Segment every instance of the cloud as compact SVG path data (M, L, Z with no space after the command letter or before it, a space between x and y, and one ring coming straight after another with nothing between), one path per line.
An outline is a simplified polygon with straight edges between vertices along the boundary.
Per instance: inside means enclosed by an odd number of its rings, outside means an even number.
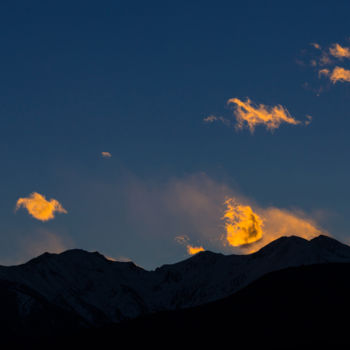
M312 55L312 59L308 59L310 64L318 73L319 78L325 77L331 81L334 85L338 82L350 82L350 71L347 66L341 67L337 65L337 61L346 59L350 59L350 47L341 46L340 44L336 43L332 44L324 49L320 48L322 47L317 44L313 43L311 45L315 48L319 50L319 54L316 57L313 51ZM322 86L316 89L313 89L318 95L327 88Z
M71 240L58 235L50 231L46 230L38 230L35 234L30 235L30 236L25 238L21 243L22 249L21 248L22 253L21 254L25 260L36 257L46 252L53 253L60 253L68 249L72 248L72 242Z
M328 76L330 74L330 70L326 68L319 70L319 77L324 76Z
M162 184L153 185L142 181L134 182L125 187L128 199L127 210L133 230L142 232L152 244L159 244L165 240L170 239L185 247L188 253L195 252L189 247L228 253L246 254L257 250L273 240L283 236L297 235L308 239L321 234L328 234L325 230L321 229L316 220L300 210L292 210L283 208L258 206L254 201L243 196L229 185L212 179L203 173L180 178L173 178ZM180 234L185 231L187 235Z
M320 44L316 43L311 43L310 45L314 47L316 49L320 50L321 48Z
M310 124L311 124L312 120L312 116L308 115L306 117L306 122L305 120L304 125L306 125L306 126Z
M200 252L205 251L205 249L201 246L194 246L188 245L187 247L187 251L189 255L194 255Z
M318 64L319 62L319 65L323 66L327 65L331 65L333 62L327 53L323 52L319 59ZM316 66L315 64L314 66Z
M101 152L102 157L105 158L111 158L112 156L113 155L109 152Z
M202 247L204 246L194 246L190 244L189 243L189 237L186 235L183 235L175 237L175 241L180 244L186 246L187 252L190 255L194 255L202 251L204 251L206 250Z
M346 47L343 47L337 43L334 43L329 49L330 54L335 57L339 59L348 58L350 58L350 48Z
M48 200L42 195L36 192L32 192L29 197L23 198L18 198L16 205L16 210L23 206L27 210L30 215L36 219L44 222L53 219L55 216L55 212L62 213L67 213L67 212L58 201L54 199Z
M264 208L257 209L262 218L264 225L263 231L261 239L246 247L241 247L249 253L256 251L276 239L283 236L298 236L307 239L311 239L321 234L328 235L330 234L319 227L315 221L300 210L291 211L274 207L264 209Z
M115 262L132 262L132 259L128 258L129 257L120 256L116 258L111 257L107 255L104 255L104 257L108 260Z
M223 219L225 223L226 238L229 244L235 247L255 242L261 239L263 234L263 222L259 215L253 212L252 208L247 205L241 205L236 202L233 198L230 198L225 201L226 209L223 216Z
M350 82L350 70L348 70L338 66L337 66L333 69L332 73L329 69L321 69L319 72L319 76L325 76L329 78L332 82L334 84L338 82Z
M228 126L232 123L231 122L230 120L220 116L219 117L212 115L210 115L203 119L204 122L207 123L212 123L216 121L220 121L221 122L227 126Z
M230 198L225 202L226 208L223 218L225 231L223 241L230 246L238 247L245 253L251 253L256 251L276 239L283 236L298 236L306 239L310 239L322 234L328 235L327 232L318 227L317 223L312 219L299 210L292 211L275 207L263 208L257 206L253 207L249 205L242 205L234 198Z
M338 67L335 67L329 77L330 79L333 83L334 84L339 81L340 82L350 82L350 70L345 69L337 66Z
M239 129L248 128L252 134L256 126L261 125L265 126L266 130L273 130L279 128L282 123L294 125L302 124L302 122L297 120L291 116L287 109L280 105L272 107L266 106L262 104L258 105L254 105L249 98L244 102L237 98L230 98L227 103L230 104L234 104L235 106L234 114L236 118L236 128Z

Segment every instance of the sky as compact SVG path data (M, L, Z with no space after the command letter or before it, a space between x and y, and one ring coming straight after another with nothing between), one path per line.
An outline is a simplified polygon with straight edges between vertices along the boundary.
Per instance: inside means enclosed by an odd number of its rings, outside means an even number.
M3 1L0 5L0 119L1 192L0 201L0 265L18 264L46 251L57 252L72 248L98 251L113 259L130 260L148 269L187 258L193 248L229 253L251 253L278 236L296 234L309 238L321 233L330 235L344 242L350 242L349 217L350 139L348 135L350 124L350 33L348 23L349 1L295 1L291 2L271 1L177 1Z

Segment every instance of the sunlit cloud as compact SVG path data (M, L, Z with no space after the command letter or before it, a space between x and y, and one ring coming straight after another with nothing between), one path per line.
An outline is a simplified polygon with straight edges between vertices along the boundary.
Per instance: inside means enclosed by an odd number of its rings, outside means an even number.
M191 255L193 255L206 250L202 247L204 246L194 246L190 244L189 243L189 237L186 235L182 235L175 237L175 241L180 244L185 246L188 254Z
M157 242L166 239L173 241L183 246L187 253L196 252L189 247L201 248L225 253L246 254L256 251L273 240L283 236L289 236L294 235L309 239L320 234L327 234L313 217L300 210L261 206L224 182L217 181L204 174L194 174L194 175L181 178L173 178L162 184L147 183L143 180L131 183L123 188L129 201L126 208L133 231L139 231L141 235L146 235L148 239Z
M229 244L235 247L255 242L262 238L263 232L262 228L263 226L263 221L258 214L254 213L251 207L246 205L240 205L232 198L225 201L226 209L224 213L223 218L225 224L226 238Z
M337 82L350 82L350 70L345 69L337 66L338 67L335 67L329 77L329 78L333 83L334 84Z
M329 76L330 72L330 70L326 68L319 70L319 77L324 76Z
M55 213L68 213L57 200L53 199L48 200L42 195L36 192L32 192L28 197L18 199L16 205L16 211L21 207L23 207L27 210L30 215L36 219L44 222L52 219L55 217Z
M274 240L283 236L298 236L307 239L311 239L321 234L329 235L327 232L318 227L317 223L312 219L308 217L301 211L291 211L274 207L264 208L257 207L253 209L253 206L239 204L233 197L224 202L226 207L223 218L225 231L224 234L224 242L231 246L241 248L244 253L253 253Z
M329 49L331 55L335 57L340 59L345 58L350 58L350 48L348 47L343 47L337 43L334 43Z
M314 47L316 49L320 50L321 49L321 45L317 43L311 43L310 45Z
M334 43L322 49L320 45L316 43L312 43L311 45L318 50L317 56L314 51L310 53L311 57L306 58L306 61L302 60L297 60L300 61L304 67L307 62L318 74L318 78L327 78L333 85L339 82L350 82L350 70L345 61L342 67L339 66L339 61L344 61L344 59L350 59L350 47L343 46L338 43ZM328 83L326 86L322 85L316 88L310 87L309 84L304 84L304 87L312 90L318 95L322 92L329 89L330 85ZM307 50L303 50L303 55L307 54Z
M187 245L187 251L189 255L194 255L200 252L205 251L205 249L201 246L195 246Z
M113 155L109 152L101 152L102 157L105 158L111 158L112 156Z
M275 129L279 128L282 123L294 125L302 124L302 122L297 120L291 116L287 109L280 105L270 107L262 104L256 105L248 98L245 102L237 98L230 98L227 103L229 104L233 104L235 108L234 110L234 114L236 118L236 128L239 129L248 128L252 134L256 126L261 125L265 126L266 129L272 131Z
M318 236L321 234L325 235L329 235L329 233L319 227L315 220L307 216L304 212L297 210L292 211L273 207L264 209L260 209L259 213L263 217L264 223L264 227L262 239L253 244L249 247L247 252L251 253L258 250L274 240L284 236L298 236L309 240Z
M345 69L341 67L336 66L333 70L333 71L328 70L330 69L321 69L319 72L319 76L324 76L329 78L333 84L337 83L338 82L350 82L350 70Z
M132 262L132 259L129 258L124 256L119 256L115 258L112 257L107 255L104 255L105 258L110 261L115 262Z

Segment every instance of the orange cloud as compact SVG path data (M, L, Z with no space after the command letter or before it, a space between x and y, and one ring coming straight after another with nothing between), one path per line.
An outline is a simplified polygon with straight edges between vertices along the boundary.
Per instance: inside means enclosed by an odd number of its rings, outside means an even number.
M226 209L224 213L223 219L225 224L226 237L228 244L235 247L252 243L257 241L262 238L263 232L262 228L263 226L263 220L255 213L253 211L251 207L238 204L233 198L231 198L225 201Z
M113 155L109 152L101 152L102 157L105 158L111 158L112 156Z
M323 74L325 76L329 76L330 72L330 70L326 68L319 70L319 76L320 78Z
M179 244L187 251L187 246L202 247L206 250L213 250L229 254L233 253L244 254L256 251L266 244L284 235L297 235L305 238L326 234L312 218L299 210L287 210L274 207L261 207L242 195L234 188L223 182L214 180L205 174L201 173L181 178L173 178L161 184L132 179L133 181L123 186L127 199L127 211L132 229L154 239L164 239L165 235ZM187 232L189 234L180 236L176 237L177 233ZM239 232L238 238L233 234ZM227 204L231 205L232 209Z
M205 250L202 246L194 246L188 243L189 241L189 237L186 235L183 235L175 237L175 240L180 244L186 246L187 253L190 255L194 255L202 251L206 251Z
M342 60L345 58L350 59L350 47L344 47L337 43L335 43L322 50L318 44L310 44L315 48L320 50L320 53L318 57L311 60L310 63L314 68L318 67L318 74L319 78L326 77L334 84L338 82L350 82L350 70L346 68L337 66L334 59ZM321 87L316 90L318 94L324 89Z
M260 210L260 214L263 218L264 222L264 230L262 239L249 247L249 251L250 253L258 250L274 240L275 240L283 236L298 236L307 239L311 239L320 235L320 234L329 235L327 232L318 227L317 223L312 219L308 217L301 211L297 211L293 212L288 210L272 207L270 208Z
M187 251L189 255L194 255L202 251L206 251L205 250L202 246L195 246L187 245Z
M36 192L32 192L29 197L23 198L18 198L16 205L16 211L21 207L27 208L28 213L36 219L44 222L53 219L55 216L55 212L62 213L68 213L57 200L53 199L49 201L42 195Z
M316 49L320 50L321 48L321 46L317 43L311 43L310 45L314 47Z
M309 240L321 234L329 234L319 228L314 220L308 217L300 211L294 212L273 207L265 209L259 208L254 209L248 205L241 205L233 197L225 201L226 208L223 218L225 230L224 238L224 242L229 245L234 247L238 247L246 253L251 253L258 250L272 241L283 236L299 236Z
M342 59L343 58L350 58L350 48L346 47L343 47L337 43L336 42L333 46L329 48L330 54L335 57L338 58Z
M342 82L350 82L350 70L345 69L341 67L336 66L329 77L330 79L333 83L334 84L339 81Z
M279 127L283 123L295 125L301 124L301 122L293 118L288 111L283 106L279 105L273 107L269 107L262 104L258 105L254 105L251 100L247 98L246 102L242 101L237 98L230 98L227 103L235 105L235 109L234 113L236 117L237 122L236 129L242 129L246 126L253 133L257 125L263 125L269 130L273 130Z

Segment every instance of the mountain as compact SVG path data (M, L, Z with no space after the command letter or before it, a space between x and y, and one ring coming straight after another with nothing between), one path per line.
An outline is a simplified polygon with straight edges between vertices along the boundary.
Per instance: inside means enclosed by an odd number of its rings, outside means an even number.
M309 241L295 236L279 238L252 255L223 255L207 251L199 253L179 263L163 266L153 271L147 271L130 262L113 262L97 252L91 253L76 249L57 254L44 254L22 265L7 267L0 267L0 305L2 312L0 318L0 327L10 334L30 335L53 334L59 330L73 330L81 328L98 327L163 311L187 308L205 304L230 296L270 272L298 266L331 263L350 263L350 247L326 236L319 236Z
M127 343L129 347L140 345L152 348L164 347L170 345L175 348L188 347L205 348L213 346L217 348L250 349L318 349L349 348L348 323L350 312L350 263L333 263L293 267L269 273L253 282L233 295L220 300L195 307L151 314L137 319L92 331L81 331L70 337L56 340L58 345L62 343L94 348L106 346L116 342Z

